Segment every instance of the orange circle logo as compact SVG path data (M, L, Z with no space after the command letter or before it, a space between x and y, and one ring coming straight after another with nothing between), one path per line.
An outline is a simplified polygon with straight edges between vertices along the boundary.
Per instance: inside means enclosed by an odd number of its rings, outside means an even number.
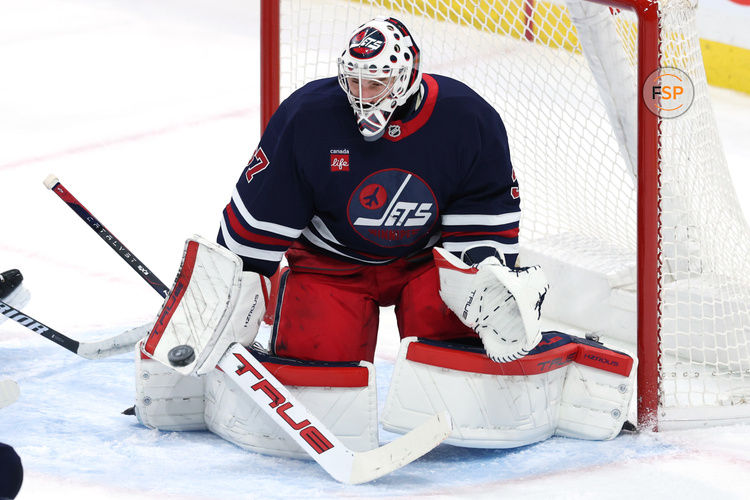
M642 94L646 107L654 114L662 118L675 118L685 113L692 104L694 97L694 86L688 75L683 71L676 68L660 68L649 75L644 84Z

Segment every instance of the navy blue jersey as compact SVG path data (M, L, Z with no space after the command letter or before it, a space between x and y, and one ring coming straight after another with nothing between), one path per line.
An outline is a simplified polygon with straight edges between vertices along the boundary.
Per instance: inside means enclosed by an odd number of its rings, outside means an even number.
M296 239L334 257L369 264L383 264L437 245L457 253L474 246L481 246L516 259L520 213L518 187L512 168L505 128L497 112L476 93L456 80L436 75L423 75L423 97L417 110L407 118L390 123L382 139L367 143L357 129L353 112L335 77L311 82L288 97L273 115L224 212L218 242L242 257L246 269L271 275L285 252Z

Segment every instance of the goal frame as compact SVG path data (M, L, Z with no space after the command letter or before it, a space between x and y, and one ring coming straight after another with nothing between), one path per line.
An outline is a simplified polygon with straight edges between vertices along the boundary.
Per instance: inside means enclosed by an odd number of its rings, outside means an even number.
M661 167L660 162L660 130L661 118L649 111L640 93L650 74L660 68L660 30L658 12L658 2L654 0L586 0L613 8L632 11L637 16L638 30L637 48L638 58L637 82L638 88L637 121L638 125L637 156L637 351L638 358L637 391L638 429L658 431L659 383L660 353L659 347L661 298L660 293L662 279L659 263L661 245L659 187ZM280 103L280 0L260 0L261 59L260 82L261 132Z

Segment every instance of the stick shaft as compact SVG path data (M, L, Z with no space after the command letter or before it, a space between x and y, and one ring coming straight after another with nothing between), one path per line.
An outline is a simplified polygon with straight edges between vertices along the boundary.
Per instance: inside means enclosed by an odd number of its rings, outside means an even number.
M148 323L144 325L126 330L111 337L96 341L86 342L77 341L42 323L19 310L0 300L0 314L14 320L21 325L61 346L75 354L84 358L93 360L100 359L127 352L132 352L135 345L148 334L152 324Z
M46 338L52 341L70 351L77 354L79 346L79 342L70 338L14 308L0 299L0 313L25 327Z
M84 206L61 184L57 178L50 176L45 181L45 185L51 190L64 202L93 230L143 279L155 290L163 297L167 297L169 293L169 288L139 259L117 238Z

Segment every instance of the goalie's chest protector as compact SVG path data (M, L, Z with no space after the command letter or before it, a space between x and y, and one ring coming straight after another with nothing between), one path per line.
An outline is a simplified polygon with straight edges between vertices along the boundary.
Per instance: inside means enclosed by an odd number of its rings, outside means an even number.
M268 165L256 174L263 187L245 200L248 210L259 219L290 227L304 228L302 240L325 251L373 264L412 254L438 242L441 232L440 218L459 199L462 213L499 213L503 207L487 210L486 203L497 203L497 196L509 196L508 205L518 206L505 189L513 182L505 131L499 116L485 101L463 84L445 77L424 75L426 91L417 111L405 120L391 121L381 139L367 143L357 129L353 112L335 78L314 81L296 92L284 102L267 129L246 174L259 165ZM486 196L477 191L477 185L487 190ZM477 199L475 211L468 198ZM271 206L279 208L275 212L268 210Z

